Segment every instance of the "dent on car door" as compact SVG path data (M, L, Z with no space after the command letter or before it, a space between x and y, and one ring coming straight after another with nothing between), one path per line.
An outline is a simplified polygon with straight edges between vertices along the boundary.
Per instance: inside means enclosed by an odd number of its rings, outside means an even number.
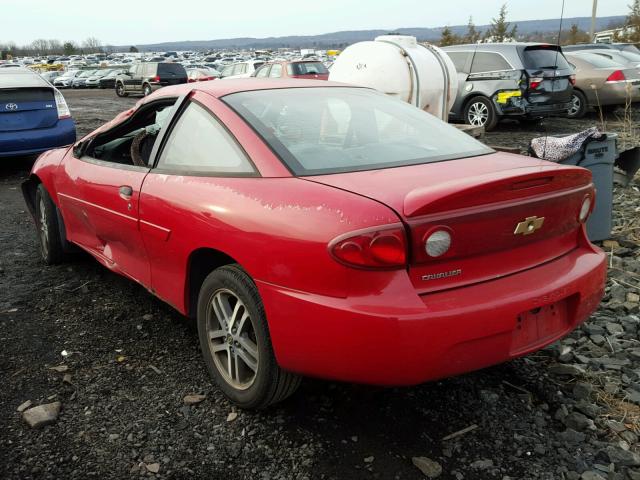
M58 189L58 196L69 239L87 250L108 267L126 275L145 285L149 285L150 281L149 263L138 225L140 192L145 177L150 169L146 166L135 166L131 163L119 163L110 159L120 157L116 154L110 156L96 152L104 152L113 145L114 152L117 148L126 148L133 137L140 129L136 128L129 131L125 130L102 144L92 147L91 154L69 151L63 160ZM96 143L111 131L121 127L117 125L110 130L103 132L93 139ZM133 124L143 113L138 112L124 123Z

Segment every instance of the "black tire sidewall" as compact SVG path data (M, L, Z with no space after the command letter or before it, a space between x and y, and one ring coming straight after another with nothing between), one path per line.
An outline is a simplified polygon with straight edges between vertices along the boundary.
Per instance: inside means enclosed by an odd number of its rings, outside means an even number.
M125 95L124 85L121 83L117 83L115 88L116 94L116 95L120 97L124 97Z
M464 119L465 124L473 125L470 122L468 117L471 106L475 103L480 102L487 106L488 110L488 116L487 120L484 125L485 130L488 131L492 130L497 125L498 121L497 114L491 100L485 97L479 96L481 97L475 97L468 101L463 111Z
M151 89L150 85L146 84L144 85L143 86L143 96L147 96L151 94L152 93L152 89Z
M36 190L35 203L35 221L38 232L38 240L40 247L40 253L45 263L50 264L60 263L63 259L65 254L64 252L57 215L57 209L43 184L39 184ZM41 225L41 202L44 206L46 227L48 232L48 247L45 253L42 243L40 231Z
M197 318L198 334L202 353L207 369L225 395L233 402L243 408L259 408L264 406L275 381L278 367L274 357L263 306L256 287L247 274L239 266L226 266L217 269L207 276L202 285L198 299ZM230 290L242 300L249 312L256 337L259 355L259 365L257 374L253 384L245 390L239 390L229 385L218 370L209 349L206 322L207 307L215 292L222 288Z

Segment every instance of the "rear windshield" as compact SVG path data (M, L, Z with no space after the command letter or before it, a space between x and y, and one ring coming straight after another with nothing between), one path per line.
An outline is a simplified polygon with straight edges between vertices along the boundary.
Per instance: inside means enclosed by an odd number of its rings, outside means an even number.
M307 175L357 171L435 162L491 153L491 149L450 125L425 112L399 100L369 89L342 87L317 87L264 90L243 92L224 96L223 100L240 114L263 138L295 175Z
M619 68L621 65L618 63L605 56L593 53L582 53L576 55L576 58L586 61L594 67L599 68Z
M320 62L296 62L288 65L288 73L291 75L322 74L328 74L328 69Z
M159 63L158 66L158 71L157 69L158 74L164 74L168 73L176 75L181 75L186 76L186 71L182 65L174 63Z
M23 88L21 89L0 89L0 103L18 103L49 101L53 101L54 98L52 88Z
M522 53L522 57L523 63L526 69L570 69L570 67L563 55L555 46L543 46L539 47L527 47Z

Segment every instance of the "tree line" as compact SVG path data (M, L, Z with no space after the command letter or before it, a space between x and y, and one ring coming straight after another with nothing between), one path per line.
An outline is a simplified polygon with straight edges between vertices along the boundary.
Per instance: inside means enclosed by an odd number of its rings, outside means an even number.
M57 39L37 39L27 45L19 46L14 42L0 43L0 52L3 54L2 59L8 55L15 56L35 56L58 55L90 54L95 53L110 53L114 51L114 47L110 46L103 46L97 38L93 37L89 37L82 42L68 41L61 41Z
M501 43L507 40L528 41L555 43L559 41L561 45L566 45L591 42L592 40L587 32L579 28L577 24L572 24L569 29L563 30L558 39L558 32L535 32L525 35L519 35L517 31L517 25L512 26L507 20L507 6L505 3L501 8L497 17L493 18L488 29L482 34L477 30L472 18L469 18L466 34L460 35L455 35L448 25L443 28L438 45L443 46L483 42ZM633 0L633 3L629 6L630 10L625 22L621 24L614 24L609 26L610 30L620 27L627 27L621 32L617 33L614 37L614 41L636 43L640 42L640 0Z

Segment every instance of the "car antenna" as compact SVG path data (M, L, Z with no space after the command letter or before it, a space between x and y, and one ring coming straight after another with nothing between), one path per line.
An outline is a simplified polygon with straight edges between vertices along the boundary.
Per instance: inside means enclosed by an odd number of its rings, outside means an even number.
M553 96L556 79L557 75L558 67L557 61L560 50L560 44L562 28L563 19L565 3L565 0L562 0L561 12L560 19L559 27L556 44L557 47L555 56L554 65L553 79L551 87L551 92ZM546 155L546 150L548 135L547 127L545 125L545 142L544 140L542 159L545 159Z

